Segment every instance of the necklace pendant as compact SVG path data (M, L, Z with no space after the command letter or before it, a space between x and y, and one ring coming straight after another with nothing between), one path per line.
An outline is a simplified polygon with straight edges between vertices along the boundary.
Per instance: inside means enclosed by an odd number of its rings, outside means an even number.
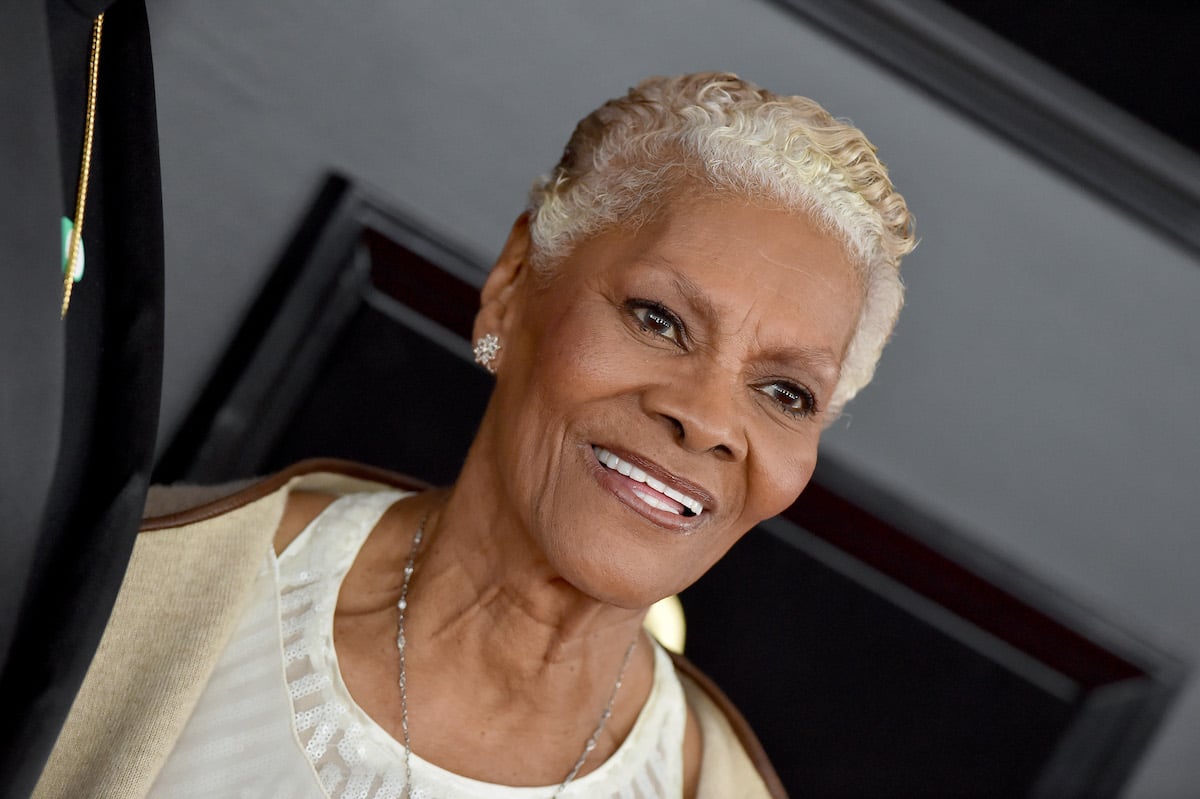
M66 217L61 217L62 246L62 272L65 277L70 264L72 239L76 239L74 222ZM83 243L80 236L77 241L77 249L72 277L73 282L78 283L83 278L85 265L85 256Z

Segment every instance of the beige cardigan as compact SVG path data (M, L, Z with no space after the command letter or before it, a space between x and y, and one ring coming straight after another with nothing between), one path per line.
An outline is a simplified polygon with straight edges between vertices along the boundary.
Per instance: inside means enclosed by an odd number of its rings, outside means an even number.
M420 489L422 485L396 474L344 461L306 461L233 493L179 512L148 517L138 538L108 626L33 796L38 797L144 797L168 757L238 621L264 552L271 542L291 489L318 490L337 494L386 488ZM700 722L704 740L699 795L702 799L754 799L787 796L766 756L744 719L714 685L685 660L677 657L676 664L689 703ZM175 506L190 489L173 489Z

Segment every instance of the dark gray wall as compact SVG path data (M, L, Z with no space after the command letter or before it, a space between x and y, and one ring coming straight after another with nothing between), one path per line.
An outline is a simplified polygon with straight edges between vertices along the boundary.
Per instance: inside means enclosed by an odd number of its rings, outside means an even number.
M756 0L432 2L311 2L284 6L259 0L159 1L151 9L157 72L168 259L167 357L162 436L171 434L328 167L371 180L430 226L484 254L496 252L533 176L553 163L576 118L646 74L717 68L736 71L778 91L808 94L869 131L917 213L922 244L906 265L910 302L877 379L825 441L842 460L1101 613L1190 658L1200 657L1200 542L1194 533L1200 516L1200 384L1195 367L1200 341L1200 268L1189 256L1010 147L776 9ZM1127 792L1132 797L1188 796L1195 790L1200 739L1200 686L1193 681Z

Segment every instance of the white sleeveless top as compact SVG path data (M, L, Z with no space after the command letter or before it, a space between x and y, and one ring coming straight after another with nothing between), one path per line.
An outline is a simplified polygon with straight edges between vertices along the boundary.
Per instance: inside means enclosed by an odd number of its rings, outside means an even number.
M345 495L332 503L278 557L266 552L249 604L179 739L148 796L158 799L233 797L295 799L398 799L404 795L404 748L355 703L342 679L333 644L333 613L342 581L367 537L388 507L407 494L388 491ZM670 657L656 644L652 690L626 740L600 768L572 782L560 795L565 799L651 799L682 796L684 731L687 705ZM461 777L412 753L412 799L549 799L558 787L509 787Z

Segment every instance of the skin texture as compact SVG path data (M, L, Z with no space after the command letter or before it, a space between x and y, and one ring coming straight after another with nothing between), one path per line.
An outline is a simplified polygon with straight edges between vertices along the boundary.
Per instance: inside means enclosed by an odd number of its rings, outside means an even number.
M790 506L812 476L822 424L822 409L831 394L860 309L862 291L841 245L802 215L724 197L678 194L656 218L636 231L613 229L581 243L548 280L528 268L529 240L525 219L519 219L484 289L475 334L495 333L502 341L495 392L457 484L396 504L372 533L343 586L335 616L335 641L343 674L355 700L395 737L400 737L395 603L414 528L428 510L427 542L410 589L409 714L415 752L463 776L513 785L557 784L574 763L604 706L624 653L651 603L691 585L754 524ZM650 689L653 667L651 647L642 639L634 653L610 720L582 775L603 764L629 732ZM656 510L638 498L638 485L601 465L592 447L606 447L701 501L706 509L694 517ZM298 494L290 503L276 542L280 552L330 498ZM701 740L690 717L685 743L686 796L695 793Z

